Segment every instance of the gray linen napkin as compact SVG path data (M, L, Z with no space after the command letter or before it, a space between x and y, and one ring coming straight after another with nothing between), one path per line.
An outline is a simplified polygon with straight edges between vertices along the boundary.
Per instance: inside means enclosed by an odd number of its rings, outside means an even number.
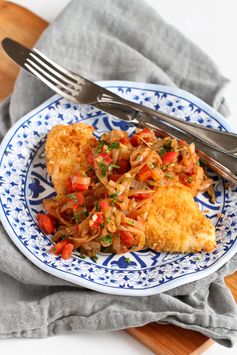
M148 297L126 297L103 294L73 285L46 273L35 266L19 252L0 224L0 337L42 337L69 332L86 331L107 331L142 325L154 321L175 324L185 328L196 330L214 339L225 346L232 346L237 334L237 313L235 303L230 292L223 282L223 276L235 271L237 267L237 258L234 258L217 272L206 278L177 288L165 293ZM60 64L93 80L120 79L156 83L180 87L194 93L223 113L227 111L221 92L227 81L218 71L213 63L203 52L171 26L164 22L155 11L141 1L129 0L74 0L46 30L36 46ZM0 107L0 140L4 135L10 126L24 114L31 110L53 94L48 88L25 72L20 73L12 97L7 99Z

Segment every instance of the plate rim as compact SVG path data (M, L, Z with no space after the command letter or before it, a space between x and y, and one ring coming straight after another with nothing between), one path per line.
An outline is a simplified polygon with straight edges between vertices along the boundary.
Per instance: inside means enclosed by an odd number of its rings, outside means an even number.
M186 279L190 279L190 275L185 275L181 278L177 278L166 284L162 284L151 288L143 289L139 290L119 288L119 287L114 288L104 285L92 283L88 287L88 281L81 278L79 278L80 283L76 281L77 276L66 271L54 268L51 268L42 261L41 261L23 245L15 233L12 227L5 216L0 197L0 219L2 224L8 235L21 252L35 265L46 272L77 285L92 289L93 290L110 294L135 296L148 296L160 293L194 281L196 281L208 276L219 269L236 254L235 248L231 247L228 252L206 269L201 270L197 273L193 273L192 280L187 281ZM102 86L111 87L119 87L138 88L138 89L163 91L172 94L177 97L180 96L198 106L210 116L215 116L218 122L219 122L229 131L235 132L232 126L228 123L224 117L209 105L192 94L184 90L163 85L150 84L127 81L110 80L106 81L99 81L98 84ZM52 104L63 96L56 94L28 113L18 120L8 131L1 143L0 150L0 159L2 160L4 151L7 147L8 143L15 133L24 122Z

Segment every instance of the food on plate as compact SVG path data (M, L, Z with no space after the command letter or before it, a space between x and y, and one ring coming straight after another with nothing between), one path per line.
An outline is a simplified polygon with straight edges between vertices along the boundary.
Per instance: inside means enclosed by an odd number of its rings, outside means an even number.
M159 252L163 251L170 252L211 251L215 248L215 231L209 219L204 216L192 198L199 192L208 191L213 197L213 181L207 175L199 163L194 144L188 144L170 137L158 138L152 130L146 128L136 131L131 138L127 132L116 130L106 133L97 141L93 135L93 128L83 123L55 126L48 135L46 143L46 156L47 170L52 179L57 194L55 198L44 200L43 205L48 214L39 213L37 217L39 225L46 234L52 234L55 245L51 248L51 252L66 259L70 258L73 250L94 258L98 252L123 253L130 251L138 251L149 247Z
M147 219L145 232L146 236L146 243L150 248L159 252L163 251L192 252L202 250L211 251L216 247L215 234L215 230L209 219L206 218L198 208L198 204L194 201L192 196L189 191L181 186L167 186L166 188L160 187L154 195L153 199Z

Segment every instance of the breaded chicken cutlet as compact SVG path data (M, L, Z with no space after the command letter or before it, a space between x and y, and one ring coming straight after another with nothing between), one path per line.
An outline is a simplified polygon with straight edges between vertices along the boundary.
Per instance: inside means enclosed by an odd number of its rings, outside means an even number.
M96 145L96 139L93 135L94 128L84 123L74 123L76 124L64 125L57 125L52 128L48 135L46 142L46 162L47 170L52 179L53 184L58 195L64 194L66 189L67 178L76 171L83 170L87 170L88 166L88 162L87 158L89 151Z

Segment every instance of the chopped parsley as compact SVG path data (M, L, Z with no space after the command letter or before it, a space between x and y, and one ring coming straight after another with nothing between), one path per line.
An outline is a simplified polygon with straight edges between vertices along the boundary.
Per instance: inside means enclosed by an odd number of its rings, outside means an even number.
M136 224L135 223L135 221L133 220L127 220L126 223L132 225Z
M103 242L109 245L112 244L112 236L109 234L108 234L105 236L100 238L102 242Z
M110 144L107 149L107 152L111 151L113 149L118 149L119 147L119 142L114 142Z
M86 259L86 256L82 254L78 255L81 259Z
M148 162L148 165L150 169L152 169L156 168L157 165L156 164L152 162Z
M108 196L112 198L112 206L114 206L116 201L118 200L118 194L116 193L112 194L111 194Z
M97 201L96 200L95 206L96 212L99 212L100 210L99 202Z
M75 194L70 194L69 197L72 198L75 203L79 202L78 201L78 200Z
M101 252L104 253L108 253L109 251L109 247L101 247Z
M89 216L89 214L88 210L84 210L83 213L84 216L87 217Z
M187 180L188 183L191 183L193 180L192 176L189 176Z
M167 177L172 179L173 177L174 176L170 173L166 173L165 176L167 176Z
M108 171L111 171L113 169L118 169L121 167L119 165L111 164L108 166Z
M91 258L92 260L96 262L98 260L98 256L95 256Z
M82 221L82 217L80 213L76 213L75 215L74 213L74 219L75 217L76 224L80 224Z
M96 151L97 153L101 153L104 145L107 145L107 142L103 140L99 140L98 143L98 147Z
M106 170L106 165L104 163L100 162L99 165L100 163L100 167L102 174L102 176L105 177L106 176L107 168Z
M162 157L166 152L164 148L162 146L159 150L159 155Z
M107 223L109 224L111 222L111 218L109 216L106 220Z
M124 258L125 262L129 263L127 264L131 263L131 262L130 258Z

